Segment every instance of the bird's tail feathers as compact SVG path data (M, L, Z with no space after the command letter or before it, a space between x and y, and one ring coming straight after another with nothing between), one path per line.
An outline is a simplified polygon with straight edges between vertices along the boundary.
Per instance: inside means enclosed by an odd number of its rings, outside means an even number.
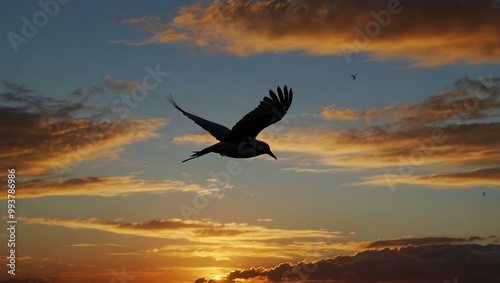
M192 159L205 155L206 154L210 152L206 151L208 152L203 152L203 150L201 151L194 151L194 153L190 156L191 157L187 159L182 161L183 163Z
M211 152L218 152L218 148L219 150L221 146L218 142L217 144L211 146L204 149L200 151L193 151L193 154L188 159L181 161L184 162L185 162L198 157L202 156Z

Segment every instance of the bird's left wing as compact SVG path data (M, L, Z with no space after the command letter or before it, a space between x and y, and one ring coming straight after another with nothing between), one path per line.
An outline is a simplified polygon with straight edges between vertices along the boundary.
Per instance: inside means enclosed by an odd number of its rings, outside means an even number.
M218 140L221 141L229 135L230 131L227 127L207 120L187 112L178 106L175 102L171 94L166 97L172 105L190 119L207 131Z
M278 95L271 90L269 90L269 97L264 97L256 108L247 114L239 121L234 125L229 134L224 140L226 141L239 140L245 140L249 137L254 138L265 128L281 120L288 110L291 105L293 98L293 92L291 88L289 91L285 84L283 92L279 86L277 89Z

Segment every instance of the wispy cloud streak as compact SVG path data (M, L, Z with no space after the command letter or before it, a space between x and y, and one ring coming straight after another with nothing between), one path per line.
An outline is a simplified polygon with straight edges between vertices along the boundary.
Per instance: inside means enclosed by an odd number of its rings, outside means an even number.
M72 196L91 195L108 197L122 195L120 196L141 193L154 193L177 192L195 192L201 194L205 194L214 193L215 189L207 189L194 184L188 184L182 181L170 180L151 180L137 179L130 177L103 177L96 176L90 177L73 178L57 181L51 181L40 179L35 179L28 181L18 183L18 186L24 188L16 193L19 196L25 198L32 198L48 196Z
M64 219L30 218L23 217L19 219L27 224L38 224L56 226L77 229L95 229L120 234L133 235L143 237L150 237L172 239L184 239L194 241L209 243L227 243L227 237L231 237L232 241L236 242L257 241L265 241L283 239L302 239L324 237L339 238L339 232L330 232L322 230L296 230L274 229L261 226L254 226L243 223L222 223L210 221L205 221L173 219L161 219L144 222L139 222L107 221L91 218L86 220L76 219Z

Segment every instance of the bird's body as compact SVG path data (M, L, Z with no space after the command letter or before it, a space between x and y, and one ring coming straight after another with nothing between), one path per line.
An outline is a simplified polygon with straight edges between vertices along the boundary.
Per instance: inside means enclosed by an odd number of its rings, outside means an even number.
M285 85L283 92L278 86L278 96L271 90L269 90L270 97L265 97L255 109L250 112L234 125L231 130L219 124L209 121L185 111L177 105L171 96L168 98L171 104L189 118L213 135L219 142L200 151L195 151L190 157L182 162L184 162L202 156L211 152L234 158L252 158L266 153L276 159L278 158L272 153L268 144L262 141L257 140L256 137L264 128L277 122L284 116L292 103L293 95L292 89L288 90Z
M357 74L353 74L355 75L350 75L353 81L354 79L355 81Z
M272 157L277 158L270 151L269 146L264 142L257 140L250 142L235 142L223 141L219 142L200 151L195 151L193 155L189 158L183 161L184 162L211 152L215 153L219 153L220 155L235 158L252 158L265 153L270 154Z

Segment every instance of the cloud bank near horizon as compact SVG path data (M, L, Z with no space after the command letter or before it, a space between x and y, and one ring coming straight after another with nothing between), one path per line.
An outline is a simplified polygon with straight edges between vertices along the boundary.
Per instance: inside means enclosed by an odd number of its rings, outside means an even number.
M285 262L270 268L258 267L232 271L223 278L214 279L198 278L194 283L207 283L258 282L265 283L292 282L310 282L323 283L342 282L351 283L386 282L409 283L440 282L448 280L452 283L455 277L462 283L487 282L500 282L500 277L497 270L500 259L500 245L489 244L484 246L473 244L450 245L446 244L435 244L437 245L410 246L397 249L366 250L353 255L339 256L311 262L303 262L293 263Z

